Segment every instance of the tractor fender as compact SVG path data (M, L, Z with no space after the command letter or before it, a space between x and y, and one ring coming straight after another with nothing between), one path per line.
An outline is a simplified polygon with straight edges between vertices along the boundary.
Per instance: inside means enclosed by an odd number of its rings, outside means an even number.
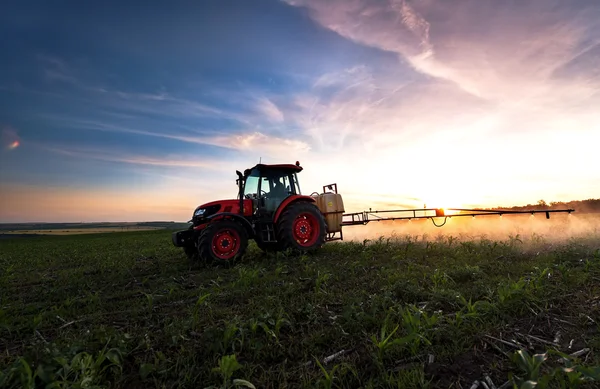
M243 225L247 232L250 238L254 236L254 230L251 224L247 219L243 217L238 214L229 212L224 212L209 216L207 219L210 222L224 218L230 218L234 220L238 221Z
M316 201L313 197L309 196L301 195L294 195L287 197L279 206L276 211L273 219L273 223L276 224L281 214L287 206L293 203L301 201L316 203Z

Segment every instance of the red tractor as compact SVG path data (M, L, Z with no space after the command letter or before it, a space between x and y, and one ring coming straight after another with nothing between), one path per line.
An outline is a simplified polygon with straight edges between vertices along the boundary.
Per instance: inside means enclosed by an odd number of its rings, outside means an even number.
M336 232L341 232L343 208L340 195L336 193L316 194L310 196L302 195L297 176L303 169L297 161L296 164L279 164L273 165L259 164L241 173L237 171L238 199L213 201L199 206L194 211L189 229L172 233L172 241L175 246L183 248L188 257L211 261L230 261L240 258L246 251L249 239L253 239L261 250L282 250L291 249L297 252L303 252L319 248L325 241L341 239L331 237Z
M264 251L274 251L291 249L296 252L311 251L320 247L324 242L343 239L342 226L364 225L372 221L431 219L436 227L444 226L448 218L512 214L545 213L548 219L551 213L572 213L574 209L543 209L521 210L493 209L404 209L356 212L345 214L341 195L337 193L337 184L325 185L321 194L313 192L309 197L301 194L297 174L303 170L297 161L296 164L257 165L241 173L237 170L238 199L213 201L195 208L189 229L172 233L173 245L183 248L188 257L209 261L232 261L243 256L251 238ZM444 218L443 224L436 224L435 218ZM401 215L389 217L379 215L394 213ZM326 187L334 192L326 192Z

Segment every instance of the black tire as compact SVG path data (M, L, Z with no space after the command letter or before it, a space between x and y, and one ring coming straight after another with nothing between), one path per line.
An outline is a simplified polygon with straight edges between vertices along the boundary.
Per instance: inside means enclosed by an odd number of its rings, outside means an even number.
M248 239L247 232L241 224L233 220L219 220L210 223L202 232L199 237L197 244L199 259L212 263L215 262L219 264L232 263L242 258L246 251L248 244ZM233 248L228 250L231 244Z
M316 205L306 202L299 202L290 204L283 212L277 224L278 236L282 250L290 249L294 252L304 252L316 250L322 246L326 239L326 225L324 217Z

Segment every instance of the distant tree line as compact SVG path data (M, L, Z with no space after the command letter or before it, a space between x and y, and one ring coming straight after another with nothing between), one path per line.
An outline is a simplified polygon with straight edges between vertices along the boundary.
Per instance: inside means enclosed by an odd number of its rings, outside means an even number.
M499 207L494 209L509 210L523 210L562 209L573 209L579 213L593 213L600 212L600 199L588 199L586 200L575 200L567 202L552 202L548 203L544 200L540 200L535 204L529 204L521 206L505 207Z

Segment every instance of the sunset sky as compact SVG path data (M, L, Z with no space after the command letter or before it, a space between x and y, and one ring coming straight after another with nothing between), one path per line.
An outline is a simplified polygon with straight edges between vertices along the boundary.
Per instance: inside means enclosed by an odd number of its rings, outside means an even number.
M512 1L474 0L264 0L192 2L135 2L4 1L0 18L0 142L0 222L28 222L188 220L195 206L215 199L236 197L235 172L259 163L302 163L301 188L306 195L336 181L348 211L429 206L467 207L502 206L600 197L600 2L596 0L534 0Z

